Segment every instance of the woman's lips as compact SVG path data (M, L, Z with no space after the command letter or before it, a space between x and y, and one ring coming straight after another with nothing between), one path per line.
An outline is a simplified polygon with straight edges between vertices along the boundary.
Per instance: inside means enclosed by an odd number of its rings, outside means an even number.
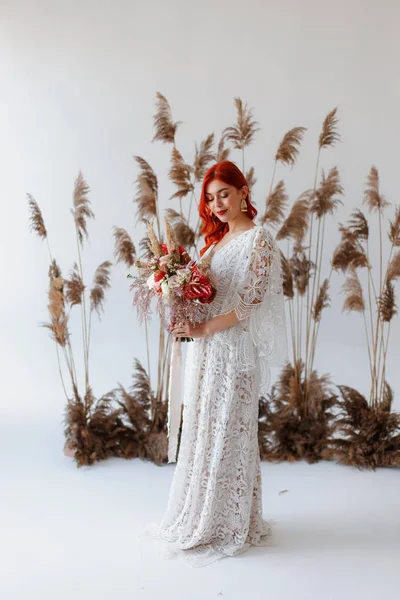
M227 209L225 209L225 210L217 212L218 215L221 215L225 213L226 211L227 213Z

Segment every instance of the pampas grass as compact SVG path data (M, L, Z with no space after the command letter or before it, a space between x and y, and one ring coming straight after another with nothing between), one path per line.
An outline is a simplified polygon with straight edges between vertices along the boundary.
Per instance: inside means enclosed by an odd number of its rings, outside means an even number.
M287 132L279 145L275 158L275 164L279 161L283 164L293 167L295 165L299 152L299 147L303 139L305 133L307 129L304 127L295 127Z
M30 227L31 231L35 232L41 239L47 239L47 231L41 211L36 201L31 194L27 194L30 211Z
M289 214L285 220L282 226L279 230L276 236L277 241L290 238L299 244L303 242L308 226L309 218L309 202L308 197L301 195L295 202L292 207Z
M68 402L66 418L69 424L66 430L71 433L71 439L67 437L65 451L74 455L78 450L77 461L82 464L91 464L91 457L94 451L91 445L90 436L87 430L88 422L95 400L89 381L89 355L91 315L94 310L99 314L104 310L105 294L110 285L110 261L104 261L95 271L93 283L90 293L90 303L89 322L87 321L85 292L87 288L84 280L82 262L82 251L85 239L88 239L88 219L94 218L88 195L91 190L80 171L74 183L72 212L76 238L78 260L74 262L68 279L63 278L60 267L52 255L42 214L36 201L28 194L29 205L31 212L31 228L42 239L47 239L50 260L49 277L49 302L48 309L50 318L49 322L42 324L49 330L56 345L59 372L64 392ZM82 400L77 376L69 326L70 311L77 305L81 310L82 338L84 364L85 392ZM69 374L72 394L68 393L61 364L59 347L60 348ZM80 459L79 449L75 442L79 438L81 447L85 447L85 458Z
M338 386L342 397L339 401L340 412L337 423L341 431L346 437L332 440L331 445L334 450L336 460L341 464L353 466L362 469L374 470L378 467L400 467L400 415L391 411L393 394L390 387L386 382L382 401L377 407L372 407L363 395L353 388L342 385Z
M79 173L75 181L73 195L73 209L71 209L75 223L78 240L82 246L84 237L88 238L87 223L87 219L94 218L94 214L90 206L90 201L88 197L88 194L90 190L89 186L83 176L82 172Z
M317 156L313 187L302 192L294 202L286 215L287 196L283 179L273 188L275 174L278 163L293 167L298 157L300 144L306 131L304 127L293 128L283 138L276 153L272 179L264 213L260 223L270 224L277 230L276 237L277 241L286 241L286 257L282 252L281 257L283 276L283 291L288 303L293 359L282 371L279 385L275 387L270 398L273 406L265 423L269 426L268 450L263 454L273 460L298 460L304 457L312 461L329 456L329 440L334 428L333 417L329 410L336 404L336 397L328 383L328 376L319 377L313 366L319 330L324 310L330 306L329 286L330 274L322 278L323 247L326 218L334 214L340 202L343 191L337 167L331 168L326 176L323 170L319 181L319 164L321 151L334 145L340 138L336 130L337 120L335 108L324 120L317 146ZM313 236L312 228L314 219L318 222L317 234Z
M245 174L245 178L246 178L250 193L252 193L252 191L257 181L256 177L255 176L255 171L254 167L251 167Z
M385 376L391 322L397 313L395 283L400 274L400 252L393 254L398 242L399 214L399 206L395 211L394 221L389 221L388 235L391 245L385 269L383 263L383 239L382 230L384 213L389 204L380 190L378 169L372 166L367 177L363 198L363 202L369 211L378 215L379 250L378 283L373 279L374 269L369 256L369 234L371 227L366 216L360 209L353 211L347 227L340 226L342 239L334 254L333 268L340 270L346 275L343 289L345 296L343 311L362 313L368 354L371 382L369 401L356 390L347 386L338 386L342 396L341 407L342 416L339 422L340 430L346 437L338 439L335 445L339 462L361 468L374 469L378 466L400 466L400 415L391 412L393 394ZM367 289L365 295L357 269L367 268Z
M117 263L120 262L124 264L128 267L132 267L135 261L136 253L135 246L130 236L126 230L122 228L114 227L114 254Z
M191 179L193 172L193 167L185 163L182 156L176 147L174 146L172 150L171 165L169 173L169 177L177 188L176 192L170 197L173 199L178 198L180 203L180 212L183 217L182 201L188 194L194 190L194 187Z
M264 225L267 223L271 228L275 228L283 221L288 201L288 197L285 190L285 185L283 180L280 180L275 187L270 193L267 199L266 204L265 211L259 224Z
M212 150L214 142L214 133L210 133L206 139L202 141L199 149L196 142L195 145L195 154L193 167L193 171L194 179L196 183L202 183L205 173L209 165L214 159L214 154Z
M228 160L230 153L230 148L226 147L225 146L226 137L222 136L218 144L217 151L214 156L215 163L216 162L222 162L226 160Z
M337 130L338 119L337 116L337 108L334 108L326 117L323 123L322 130L320 134L319 141L319 150L329 147L334 147L336 143L340 141L340 135Z
M237 114L236 124L232 126L226 127L223 131L223 136L234 148L242 151L242 172L245 173L244 149L254 141L255 135L260 129L258 126L258 122L253 119L252 109L249 109L247 103L244 103L241 98L236 97L234 100Z
M139 156L133 156L138 166L139 170L136 181L136 187L137 189L134 201L136 205L136 223L143 220L143 218L155 218L158 226L158 231L160 231L160 226L158 212L158 180L152 168L146 160Z
M336 427L333 414L330 410L336 405L337 397L334 393L329 375L318 376L316 372L312 372L308 383L309 391L309 410L305 412L306 406L304 400L305 393L304 364L300 358L298 363L294 366L288 363L282 370L277 383L273 385L267 399L262 399L260 410L260 455L262 459L277 462L287 461L291 462L303 459L310 463L314 463L322 459L331 459L331 452L329 448ZM265 408L268 401L270 408Z
M156 105L157 109L154 118L154 124L155 134L152 141L160 141L164 143L175 143L175 137L177 129L181 122L174 123L172 119L172 114L170 106L166 98L161 93L157 92L156 97Z
M193 229L189 226L185 218L179 213L173 209L166 209L165 212L169 222L174 232L174 235L176 239L178 244L187 249L193 247L195 243L195 233Z
M286 206L287 197L285 192L283 180L279 182L273 192L273 185L275 180L276 170L279 163L289 166L293 168L299 155L300 145L303 140L304 135L307 130L305 127L295 127L288 131L284 136L278 147L277 151L274 158L274 162L269 191L266 201L265 212L260 223L270 222L274 226L281 222ZM279 214L280 220L276 220Z

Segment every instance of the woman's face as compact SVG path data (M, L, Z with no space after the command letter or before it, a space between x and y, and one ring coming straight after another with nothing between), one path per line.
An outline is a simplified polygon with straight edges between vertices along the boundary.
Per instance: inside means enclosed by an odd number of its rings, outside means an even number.
M240 190L217 179L215 179L207 185L205 192L205 197L207 205L210 211L215 214L220 221L227 222L241 213L240 207L242 199L247 197L248 191L247 186L243 186Z

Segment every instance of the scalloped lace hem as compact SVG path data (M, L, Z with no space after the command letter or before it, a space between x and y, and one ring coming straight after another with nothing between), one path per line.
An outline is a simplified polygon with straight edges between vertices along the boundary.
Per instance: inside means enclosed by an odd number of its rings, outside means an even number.
M248 536L245 543L240 545L222 545L218 540L205 544L200 544L196 546L185 548L181 542L175 539L170 539L166 530L161 528L160 523L152 522L147 524L141 534L136 537L140 540L155 542L158 548L160 554L164 560L179 558L186 564L193 567L202 567L224 558L238 556L248 551L251 546L273 546L272 541L272 525L276 525L277 521L273 519L266 520L262 518L261 523L261 532L254 536Z

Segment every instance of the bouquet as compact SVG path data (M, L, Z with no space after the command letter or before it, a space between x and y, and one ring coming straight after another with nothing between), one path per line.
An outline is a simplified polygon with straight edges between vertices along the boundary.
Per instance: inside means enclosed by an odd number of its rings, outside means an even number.
M157 310L165 327L169 331L178 323L189 322L193 325L200 320L203 313L203 306L212 302L216 293L216 286L208 272L208 265L202 264L192 260L186 250L177 243L172 228L165 217L166 244L160 243L155 234L152 224L148 223L149 250L152 256L147 263L137 259L134 264L137 270L137 275L127 275L134 279L130 289L134 291L133 303L137 308L139 323L150 316L151 299L157 297ZM182 341L193 341L193 338L178 338Z

